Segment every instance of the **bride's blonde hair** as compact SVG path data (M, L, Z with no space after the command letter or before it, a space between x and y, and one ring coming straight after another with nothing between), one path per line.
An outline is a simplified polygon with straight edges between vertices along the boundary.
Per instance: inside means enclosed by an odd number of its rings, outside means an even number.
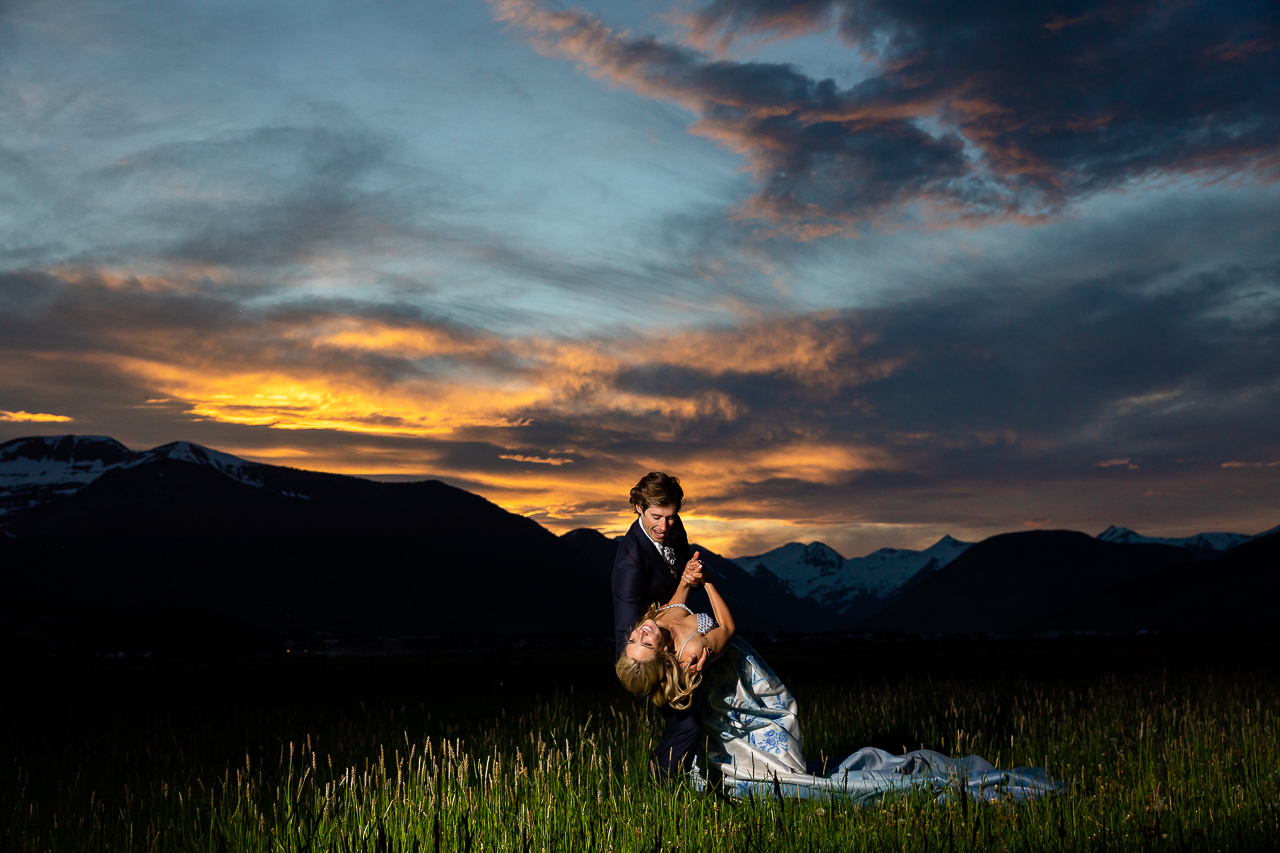
M624 652L617 662L615 668L619 680L626 689L638 696L648 696L655 706L669 705L677 709L687 709L691 703L692 694L701 681L701 675L683 669L674 655L664 648L658 648L652 660L641 662L630 657ZM637 626L648 619L655 619L660 612L658 605L654 603L639 620Z

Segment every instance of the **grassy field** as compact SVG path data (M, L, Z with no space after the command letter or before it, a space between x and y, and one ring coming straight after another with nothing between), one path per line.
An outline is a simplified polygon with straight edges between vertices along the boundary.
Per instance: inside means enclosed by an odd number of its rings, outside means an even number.
M1254 641L1136 639L1092 642L760 645L800 701L807 755L836 757L868 744L899 752L925 745L954 755L979 753L1001 766L1042 765L1074 786L1066 795L1019 806L909 797L860 808L838 801L731 801L682 786L659 787L648 781L647 758L661 723L614 687L603 648L462 654L354 661L311 659L192 665L127 662L8 670L0 788L0 850L277 851L420 850L1260 850L1280 848L1280 669L1274 664L1279 647Z

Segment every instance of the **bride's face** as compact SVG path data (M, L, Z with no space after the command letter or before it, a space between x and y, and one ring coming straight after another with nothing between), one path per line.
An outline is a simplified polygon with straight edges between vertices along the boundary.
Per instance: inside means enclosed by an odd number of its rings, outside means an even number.
M627 656L639 662L646 662L655 658L658 649L666 645L668 636L667 630L661 627L652 619L647 619L642 623L630 634L626 650Z

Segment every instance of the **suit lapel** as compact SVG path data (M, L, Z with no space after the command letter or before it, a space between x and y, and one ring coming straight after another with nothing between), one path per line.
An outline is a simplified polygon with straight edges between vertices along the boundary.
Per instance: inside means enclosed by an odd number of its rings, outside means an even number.
M674 577L674 569L662 558L654 544L643 530L638 519L633 523L631 532L637 540L642 557L650 571L660 575Z

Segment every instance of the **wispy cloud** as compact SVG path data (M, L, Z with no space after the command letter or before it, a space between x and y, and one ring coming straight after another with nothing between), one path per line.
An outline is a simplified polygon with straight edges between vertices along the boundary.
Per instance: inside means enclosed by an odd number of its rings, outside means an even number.
M1034 5L940 4L926 8L893 0L856 4L833 0L716 0L685 18L693 45L718 48L717 57L686 46L613 30L584 10L552 10L534 0L491 0L497 17L527 29L540 51L578 61L593 75L646 96L682 105L700 116L690 129L743 155L760 188L741 208L740 215L788 222L789 233L802 239L840 233L887 210L916 204L933 221L1052 214L1074 199L1134 180L1172 174L1218 177L1247 169L1263 180L1275 180L1280 129L1280 29L1266 5L1089 4L1070 20ZM789 64L729 60L723 54L740 36L787 37L833 27L881 70L848 90L809 76Z
M525 463L558 466L573 463L572 459L560 457L549 457L527 456L516 454L500 454L498 458Z

